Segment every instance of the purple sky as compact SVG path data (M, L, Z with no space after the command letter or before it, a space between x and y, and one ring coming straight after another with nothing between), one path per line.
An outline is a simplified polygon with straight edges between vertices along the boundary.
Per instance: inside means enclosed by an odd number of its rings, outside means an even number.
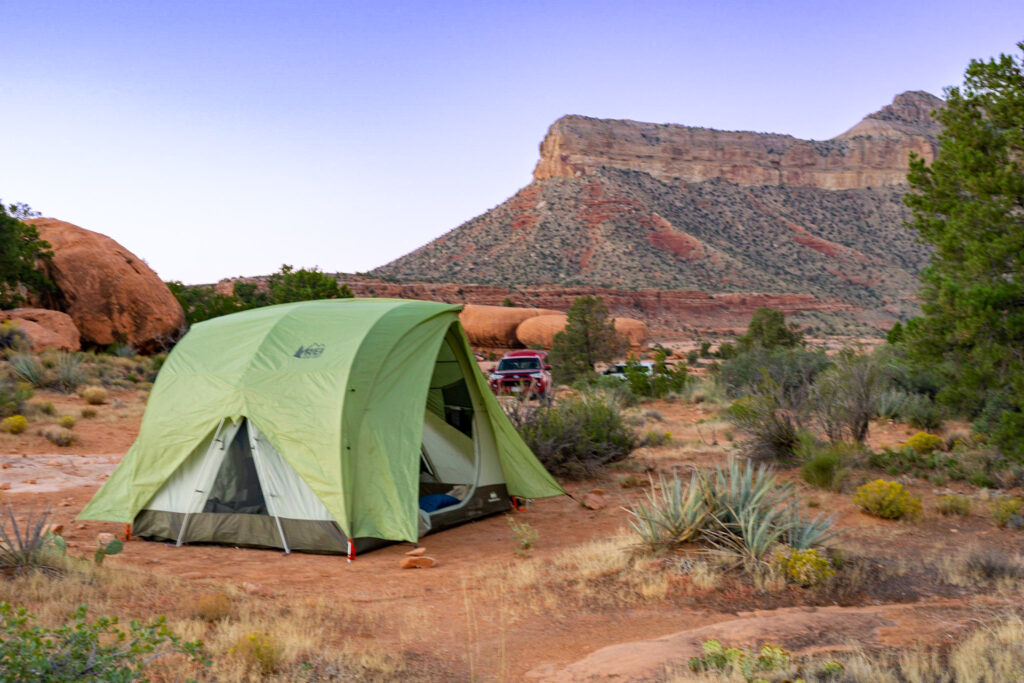
M731 2L726 0L678 2L396 2L80 2L1 0L0 78L6 95L0 113L0 196L110 236L147 261L163 278L194 283L276 271L282 263L333 271L365 271L406 253L500 203L529 182L539 143L552 121L567 113L827 138L840 133L905 90L940 91L960 82L969 59L1018 52L1014 44L1024 38L1024 1Z

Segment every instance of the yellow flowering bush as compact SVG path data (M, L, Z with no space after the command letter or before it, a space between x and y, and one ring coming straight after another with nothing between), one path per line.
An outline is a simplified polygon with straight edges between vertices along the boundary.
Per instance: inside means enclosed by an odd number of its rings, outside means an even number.
M229 652L238 656L243 659L249 669L256 671L263 675L270 675L277 671L281 662L282 648L275 638L270 634L259 632L251 632L241 638Z
M29 421L22 415L14 415L0 420L0 429L11 434L19 434L25 431Z
M802 550L788 549L777 554L776 559L779 567L787 578L804 587L808 587L822 583L835 576L836 572L832 567L829 559L821 555L816 549L810 548Z
M943 444L943 440L938 436L922 431L920 431L908 438L903 447L909 447L917 453L922 454L930 453L941 448Z
M912 495L898 482L879 479L863 485L858 488L853 499L855 504L869 514L886 519L913 519L921 515L922 507L920 498Z

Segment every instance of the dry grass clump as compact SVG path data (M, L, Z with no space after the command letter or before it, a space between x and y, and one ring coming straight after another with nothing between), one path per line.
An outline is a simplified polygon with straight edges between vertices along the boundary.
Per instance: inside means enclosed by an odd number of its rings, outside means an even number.
M81 393L83 399L90 405L103 405L107 400L108 395L106 389L96 386L91 386L84 389Z
M227 619L233 614L233 606L231 597L223 591L218 591L211 593L201 595L196 602L193 612L194 616L201 620L209 623L213 623Z
M947 516L954 515L965 516L970 513L971 504L971 500L966 496L954 494L940 496L936 502L936 507L940 514Z
M938 569L943 580L952 585L970 587L995 585L1011 591L1024 589L1024 558L1001 549L992 547L974 547L945 557L939 564Z
M46 427L38 433L43 436L52 443L63 448L75 444L76 438L69 429L62 427Z

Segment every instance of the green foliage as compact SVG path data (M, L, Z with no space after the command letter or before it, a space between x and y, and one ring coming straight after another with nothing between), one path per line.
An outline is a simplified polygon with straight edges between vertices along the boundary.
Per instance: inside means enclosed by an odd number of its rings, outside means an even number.
M918 429L940 429L943 423L944 412L940 406L929 396L921 394L911 394L903 401L898 414L899 419Z
M266 286L262 288L257 282L235 281L230 295L218 294L213 286L205 285L189 286L176 280L165 283L183 307L188 325L228 314L274 304L320 299L349 298L354 296L347 284L339 285L335 276L320 271L316 268L295 270L291 265L283 265L279 271L269 276Z
M816 487L832 491L840 491L846 474L844 462L854 450L848 445L843 443L833 443L823 446L813 443L813 439L803 435L797 454L803 462L801 469L801 475L804 481Z
M19 434L25 431L28 425L28 420L22 415L13 415L0 420L0 430L12 434Z
M277 273L271 275L268 280L268 286L270 303L276 304L324 299L350 298L354 296L346 283L339 286L336 276L321 272L318 268L294 270L292 266L285 263Z
M737 398L757 390L767 378L775 384L786 407L791 408L804 404L818 375L832 364L823 351L812 351L801 349L778 348L774 349L757 349L737 355L722 362L719 368L717 380L731 398Z
M991 515L998 526L1016 529L1024 529L1024 500L1018 497L1001 497L991 504Z
M18 354L9 359L10 366L16 377L20 380L36 388L43 388L46 384L46 379L43 367L34 356L27 354Z
M820 373L814 384L812 408L817 421L825 434L834 442L849 438L858 443L863 443L867 436L870 423L875 414L880 394L884 391L889 382L882 358L875 354L860 354L850 349L844 349L838 355L833 365Z
M0 417L5 417L23 413L26 407L25 403L33 394L32 386L24 382L20 382L0 374Z
M63 428L68 430L73 429L77 421L73 416L67 415L63 415L58 420L58 425Z
M86 681L120 683L149 680L144 676L147 664L155 658L174 652L183 653L195 662L205 662L201 641L182 642L167 626L163 616L148 624L131 621L126 632L120 625L118 617L100 617L90 623L87 617L87 605L80 606L71 615L71 622L54 629L45 628L35 624L36 617L23 608L0 602L0 668L5 682L18 683Z
M95 565L101 566L106 556L115 555L119 553L123 550L123 544L121 540L115 538L106 543L100 542L97 549L94 553L93 560Z
M1024 94L1024 61L1007 54L988 61L973 60L968 66L963 86L946 89L946 106L935 114L942 126L938 156L930 166L921 157L912 158L908 179L913 190L904 200L913 212L912 228L934 249L930 264L923 274L920 295L924 315L906 326L907 345L916 361L936 367L946 380L938 395L939 402L973 418L988 414L976 427L992 434L995 443L1007 453L1024 460L1024 359L1019 350L1024 347Z
M858 487L853 502L869 514L885 519L913 519L919 516L922 508L920 499L912 495L898 482L878 479Z
M659 478L659 485L646 493L646 501L632 506L630 525L645 547L655 551L699 540L718 552L730 555L750 569L760 563L781 543L802 550L822 543L833 535L831 528L834 520L820 516L808 519L798 504L791 483L780 483L771 469L762 465L756 468L748 461L744 467L733 458L726 467L707 472L695 470L685 484L676 472L671 479Z
M63 539L59 539L48 532L50 517L49 510L39 514L30 512L20 526L12 508L8 506L6 518L0 515L0 575L15 576L31 572L38 572L51 575L58 574L62 571L57 561L63 550ZM0 665L4 661L0 657Z
M939 449L943 446L943 440L939 436L925 432L918 432L906 440L903 446L911 449L919 454L927 454Z
M835 576L836 572L828 558L821 555L814 547L801 550L786 548L776 553L775 560L784 575L790 580L804 587L808 587L821 584Z
M939 497L936 502L936 507L940 514L947 516L954 515L965 516L970 513L971 501L968 497L956 494L947 494Z
M905 333L904 328L900 321L896 321L890 330L886 333L886 341L890 344L898 344L904 340Z
M19 327L16 321L12 320L0 322L0 350L5 349L12 349L19 350L27 348L29 344L28 338L24 331Z
M762 307L755 310L748 327L746 334L739 339L739 347L741 352L759 349L793 348L803 345L803 336L795 326L786 324L783 312L776 309Z
M920 453L908 447L896 449L885 449L869 456L869 463L873 468L880 469L891 475L908 473L921 478L927 478L942 484L945 478L961 481L968 481L976 485L992 488L999 486L1004 473L1013 473L1014 464L1003 455L994 449L964 444L956 444L952 452L933 451L926 453Z
M566 327L555 335L554 344L549 357L560 382L569 384L593 374L596 363L609 361L625 352L628 344L615 330L614 323L602 298L591 296L583 296L576 299L568 311Z
M726 418L733 424L747 432L750 437L741 445L745 455L755 460L788 460L793 458L800 441L800 417L796 412L786 407L778 387L770 379L766 379L760 390L753 394L737 400L730 405L726 412Z
M81 353L61 352L58 357L56 367L56 388L65 393L73 393L85 380L85 374L83 366L84 357Z
M608 464L625 459L637 446L639 441L635 433L625 424L620 404L610 395L601 391L584 391L579 394L561 399L549 405L542 403L533 406L526 401L516 401L509 406L507 413L520 434L544 466L553 474L570 478L583 478L599 472Z
M532 526L525 522L519 522L512 515L507 515L506 516L513 538L516 555L527 556L535 545L539 538L539 534Z
M666 353L663 349L656 353L654 364L650 372L646 372L641 364L633 358L627 361L625 372L626 380L631 392L637 396L653 398L663 398L669 394L683 391L691 384L692 380L685 363L679 363L674 366L669 366L666 361Z
M36 214L23 204L4 205L0 200L0 309L15 308L26 301L25 293L46 295L54 291L53 283L37 268L37 261L48 262L52 257L49 243L39 238L36 228L23 222L18 218L31 217Z
M740 675L747 683L759 683L766 680L761 674L782 673L790 668L791 656L788 651L769 644L763 644L760 650L751 649L746 652L736 647L724 648L719 641L713 639L704 642L702 648L704 656L691 658L688 663L690 669L694 672L718 672L728 675Z

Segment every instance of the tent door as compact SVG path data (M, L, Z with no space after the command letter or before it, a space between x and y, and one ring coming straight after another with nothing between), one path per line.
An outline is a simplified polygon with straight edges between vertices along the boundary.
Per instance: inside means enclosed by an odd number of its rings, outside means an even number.
M257 430L250 427L248 431L251 453L266 503L268 513L274 517L277 529L286 555L291 553L281 524L278 505L279 493L272 483L272 479L260 451Z
M192 491L176 541L176 546L181 547L188 523L189 517L202 511L208 498L217 474L224 460L225 455L237 432L241 426L241 421L239 424L229 423L226 427L222 418L212 439L195 478Z

